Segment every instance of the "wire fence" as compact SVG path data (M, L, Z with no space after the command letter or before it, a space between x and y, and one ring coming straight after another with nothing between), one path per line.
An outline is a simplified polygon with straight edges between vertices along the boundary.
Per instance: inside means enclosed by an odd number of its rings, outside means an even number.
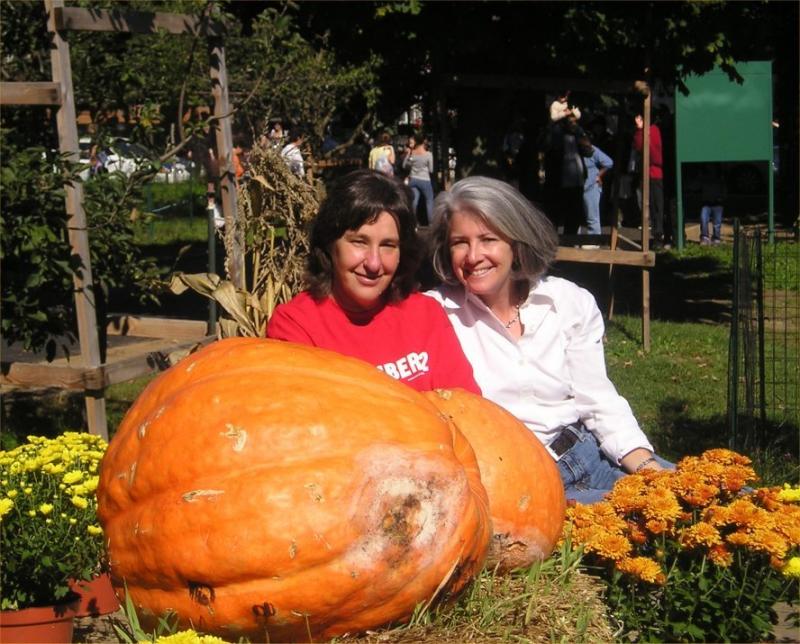
M733 270L733 299L729 354L728 406L730 432L729 443L733 449L765 447L780 433L800 431L800 247L794 234L775 234L774 243L768 244L760 228L744 229L736 219L734 227Z

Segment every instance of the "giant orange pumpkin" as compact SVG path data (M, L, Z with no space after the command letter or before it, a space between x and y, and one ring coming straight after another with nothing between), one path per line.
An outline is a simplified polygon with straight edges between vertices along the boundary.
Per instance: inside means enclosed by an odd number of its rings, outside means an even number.
M108 540L112 579L120 592L124 583L146 629L168 610L176 611L182 625L236 641L242 636L254 641L292 641L333 637L408 618L417 604L456 594L483 565L491 534L486 496L471 447L422 395L365 363L319 349L270 340L237 338L222 340L191 355L153 381L132 406L108 448L101 468L97 510Z
M472 445L478 460L482 481L488 493L494 536L487 563L502 571L527 566L550 555L562 531L566 505L563 484L554 461L541 443L524 424L503 408L485 398L460 389L444 390L439 389L425 394L439 409L451 419Z

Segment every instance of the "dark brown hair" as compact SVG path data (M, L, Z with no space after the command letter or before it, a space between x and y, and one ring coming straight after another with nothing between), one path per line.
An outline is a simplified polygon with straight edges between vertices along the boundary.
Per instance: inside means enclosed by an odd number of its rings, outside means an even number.
M310 239L311 251L307 262L306 281L309 292L317 301L331 294L333 274L331 255L331 245L348 231L358 230L362 225L375 222L380 214L385 211L393 217L397 225L399 237L400 263L386 294L390 302L405 299L417 287L416 274L420 261L420 245L416 232L416 222L412 208L413 200L411 190L397 179L372 170L357 170L338 179L330 188L312 225Z

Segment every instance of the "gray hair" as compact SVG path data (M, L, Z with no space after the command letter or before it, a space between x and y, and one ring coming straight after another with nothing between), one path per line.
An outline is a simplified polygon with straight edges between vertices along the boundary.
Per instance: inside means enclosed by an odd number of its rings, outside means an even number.
M440 192L435 199L434 214L430 235L433 268L441 279L450 284L458 283L451 262L449 244L450 221L454 212L462 210L477 214L492 229L511 241L514 258L512 278L521 296L526 296L529 289L547 270L555 258L558 245L557 232L545 214L512 186L496 179L482 176L475 176L462 179L455 183L449 191Z

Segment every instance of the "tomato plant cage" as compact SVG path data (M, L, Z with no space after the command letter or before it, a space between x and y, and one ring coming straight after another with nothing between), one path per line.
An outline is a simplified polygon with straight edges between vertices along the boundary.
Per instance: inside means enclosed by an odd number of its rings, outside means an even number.
M101 360L95 305L86 216L83 207L83 186L79 183L66 185L66 206L71 253L80 260L81 267L74 272L75 301L81 365L17 362L3 362L0 384L22 388L51 387L84 391L88 431L108 438L105 398L106 386L132 379L169 366L168 354L214 339L205 322L120 316L109 325L108 334L147 338L138 351L128 352L125 358ZM47 13L47 28L52 37L51 60L52 82L0 82L0 105L41 105L58 107L56 117L60 152L73 161L78 161L79 147L69 45L63 33L72 30L129 33L154 33L158 31L206 37L208 43L218 158L222 160L220 176L222 207L226 221L235 222L237 210L231 159L232 137L224 42L224 27L221 22L191 15L100 10L64 6L63 0L44 0ZM244 286L242 242L234 226L226 226L226 247L234 250L228 260L232 281L238 286Z

